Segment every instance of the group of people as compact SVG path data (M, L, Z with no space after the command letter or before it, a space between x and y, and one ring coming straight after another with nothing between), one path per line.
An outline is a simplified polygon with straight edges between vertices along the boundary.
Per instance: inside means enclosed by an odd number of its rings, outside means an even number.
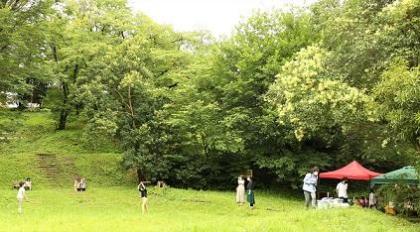
M362 196L358 197L354 197L353 200L353 204L364 208L372 208L376 207L377 202L375 194L373 190L371 190L369 194L369 197Z
M21 214L23 213L23 202L24 200L28 201L27 194L26 196L26 191L31 191L32 189L32 182L30 178L29 177L24 180L26 181L15 182L13 183L13 187L14 189L18 189L17 197L18 203L18 213ZM87 186L87 182L85 178L83 178L77 177L74 181L74 190L78 192L86 191Z
M77 177L74 181L74 190L77 192L82 192L86 191L87 187L87 182L85 178Z
M317 203L317 199L316 195L319 171L319 167L313 167L305 176L303 180L303 189L305 200L305 205L307 209L311 206L315 208ZM254 186L255 186L254 182L251 176L247 176L245 180L242 175L237 178L236 201L239 205L243 205L246 199L251 209L253 209L255 204ZM22 204L24 199L28 200L25 193L26 190L32 190L32 183L29 177L25 181L18 182L18 186L14 185L14 187L19 189L17 194L18 204L18 212L22 214ZM376 204L376 199L373 190L370 191L369 198L363 197L353 198L353 204L363 207L368 207L373 208ZM141 180L137 187L141 200L141 208L143 214L148 212L148 206L146 182ZM336 188L337 196L343 200L343 203L348 203L348 197L347 192L348 186L348 182L347 178L343 178L343 180L338 183ZM78 192L85 192L87 187L87 182L85 178L77 177L74 181L74 190ZM159 181L157 187L166 187L165 183Z
M13 185L14 189L18 189L17 197L18 203L18 213L21 214L23 213L23 202L24 200L28 201L27 195L26 194L26 190L31 190L32 188L32 183L28 177L25 181L21 181L18 183ZM148 205L147 198L148 195L146 185L146 181L140 181L140 182L137 188L138 188L139 194L141 198L142 202L141 209L142 207L142 214L147 213L148 209ZM87 187L87 182L85 178L77 177L74 181L74 190L77 192L82 192L86 191ZM162 181L158 181L157 187L161 188L166 188L166 184Z
M20 187L20 183L23 183L23 188L24 186L25 190L32 190L32 182L30 178L28 176L25 180L21 181L14 181L13 184L13 188L15 189L19 189Z
M245 202L245 193L247 197L247 200L249 203L250 208L253 209L255 204L254 187L254 183L251 176L247 176L246 180L242 177L244 176L239 176L238 179L238 185L236 189L236 202L242 206Z
M305 204L306 208L310 208L310 205L315 208L316 206L316 195L318 179L319 171L319 167L313 167L305 176L303 182L303 190L305 198ZM365 196L358 197L354 197L351 203L363 207L367 207L372 208L376 206L376 197L372 188L367 199ZM347 191L348 189L348 179L344 177L336 186L336 191L338 198L342 199L342 203L349 203Z

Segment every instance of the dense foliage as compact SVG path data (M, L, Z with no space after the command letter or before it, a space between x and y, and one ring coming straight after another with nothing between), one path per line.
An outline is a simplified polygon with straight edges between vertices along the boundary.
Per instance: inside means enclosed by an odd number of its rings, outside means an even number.
M380 187L377 191L378 203L377 207L381 210L385 210L385 207L388 206L389 202L393 202L395 209L398 213L408 217L418 217L420 214L420 189L414 186L410 186L405 183L398 183L394 185L385 185Z
M67 121L72 117L85 120L84 141L94 148L112 139L117 140L124 152L123 167L137 171L138 178L163 179L173 185L200 188L226 188L233 184L237 175L252 169L260 185L277 183L298 187L302 176L310 166L317 165L324 169L334 169L356 158L368 167L383 172L408 164L419 165L420 147L420 2L416 0L320 0L307 9L294 9L269 12L257 12L247 20L239 24L231 37L220 41L203 32L176 33L170 27L157 24L145 15L132 13L124 0L63 0L59 1L0 1L0 92L4 104L6 92L17 92L22 103L36 101L56 113L57 129L66 129Z

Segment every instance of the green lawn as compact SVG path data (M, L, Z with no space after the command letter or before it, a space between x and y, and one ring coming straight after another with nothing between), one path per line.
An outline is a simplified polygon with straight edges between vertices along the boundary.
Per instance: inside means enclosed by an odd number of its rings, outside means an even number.
M77 122L71 123L68 130L55 132L51 113L9 113L0 117L0 123L6 126L12 123L19 125L19 130L12 135L10 142L0 144L0 231L82 231L160 231L294 231L356 231L360 232L371 231L420 231L420 225L410 223L402 219L385 215L381 212L356 208L328 210L304 210L302 197L300 193L295 196L280 194L256 192L257 209L251 210L246 206L237 206L234 201L234 193L169 189L164 193L149 189L150 214L142 216L140 212L140 202L133 174L121 168L121 152L111 146L98 150L92 150L82 141L82 131ZM9 189L13 180L22 179L29 176L34 182L34 191L28 192L29 202L24 202L24 215L18 215L17 208L16 191ZM89 191L80 195L72 190L72 180L76 174L88 177Z
M246 206L237 206L234 202L234 194L229 192L194 191L190 190L167 189L164 193L151 189L149 194L150 212L146 215L141 215L140 208L140 201L135 188L121 187L104 187L96 188L92 186L87 193L75 193L72 189L54 188L39 189L28 193L29 201L24 203L24 215L17 214L16 191L4 189L0 191L1 199L0 206L0 231L157 231L161 232L166 231L361 231L420 231L420 225L411 224L402 219L385 215L375 210L354 208L348 209L318 210L305 210L302 206L302 201L279 195L256 193L257 207L252 211Z

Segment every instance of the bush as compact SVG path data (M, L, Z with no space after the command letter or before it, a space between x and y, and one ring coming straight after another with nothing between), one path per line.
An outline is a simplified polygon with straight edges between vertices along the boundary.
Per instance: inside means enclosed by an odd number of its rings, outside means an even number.
M377 192L378 200L378 208L383 209L390 201L393 202L396 210L399 214L410 217L420 216L420 190L417 186L404 184L400 183L385 185L379 188Z

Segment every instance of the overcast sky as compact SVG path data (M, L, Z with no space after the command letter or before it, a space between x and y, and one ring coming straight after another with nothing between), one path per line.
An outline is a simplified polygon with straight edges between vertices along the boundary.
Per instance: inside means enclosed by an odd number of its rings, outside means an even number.
M283 8L293 4L303 6L315 2L315 0L129 0L130 5L134 10L143 12L159 23L166 24L171 24L176 31L208 30L215 35L229 35L232 31L235 25L244 17L248 17L254 9L270 10L274 8Z

